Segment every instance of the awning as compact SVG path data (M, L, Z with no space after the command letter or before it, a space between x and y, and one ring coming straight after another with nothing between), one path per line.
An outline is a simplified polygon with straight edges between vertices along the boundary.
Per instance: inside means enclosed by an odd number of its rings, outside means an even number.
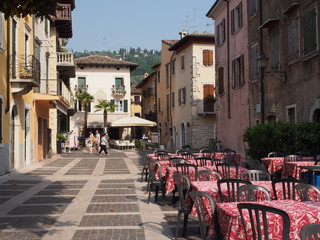
M279 22L280 18L276 17L274 18L270 18L263 23L263 24L258 27L259 30L263 28L266 28L271 27L269 26L275 23Z

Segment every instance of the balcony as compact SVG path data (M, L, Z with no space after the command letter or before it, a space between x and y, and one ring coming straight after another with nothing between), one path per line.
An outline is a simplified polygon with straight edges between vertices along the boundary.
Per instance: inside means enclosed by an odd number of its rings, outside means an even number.
M126 91L124 86L120 86L116 87L113 85L113 87L111 89L113 95L116 96L123 96L128 92Z
M10 81L13 93L25 94L29 92L34 87L40 87L40 62L32 55L10 55Z
M74 58L73 53L67 52L57 52L57 70L59 71L60 77L64 79L73 78L75 77L75 73Z
M56 16L52 16L51 18L53 22L54 21L57 28L58 33L60 38L71 38L72 36L72 18L71 14L72 8L71 4L63 4L59 3L59 10L56 11Z
M143 94L142 92L143 97L148 98L152 96L155 96L155 88L154 87L150 87L145 90L143 90Z

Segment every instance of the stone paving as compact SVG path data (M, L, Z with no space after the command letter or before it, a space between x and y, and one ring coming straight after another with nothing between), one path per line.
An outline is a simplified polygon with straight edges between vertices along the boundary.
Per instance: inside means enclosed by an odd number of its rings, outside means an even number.
M123 239L160 239L173 239L177 212L177 208L172 205L172 200L167 196L168 203L164 206L154 202L154 193L151 199L151 203L147 205L146 182L141 182L141 172L144 154L135 150L116 150L110 149L109 156L89 154L85 151L76 151L55 156L51 159L25 168L0 177L0 240L82 240ZM194 217L190 218L187 239L199 239L198 226Z

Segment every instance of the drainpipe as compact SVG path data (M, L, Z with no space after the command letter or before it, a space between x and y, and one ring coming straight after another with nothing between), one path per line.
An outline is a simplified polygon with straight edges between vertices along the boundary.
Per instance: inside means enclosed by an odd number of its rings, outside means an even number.
M6 74L7 80L7 86L6 107L5 112L8 113L10 109L10 40L10 18L8 18L7 21L7 67L7 76Z
M230 33L229 24L229 0L224 0L227 4L227 17L226 26L227 34L226 32L227 40L227 76L227 87L228 95L227 99L228 111L228 118L231 119L231 104L230 87L230 44L229 31Z
M172 146L173 144L174 135L175 133L173 131L173 127L172 110L171 112L172 108L172 78L171 69L173 68L170 68L170 78L169 87L170 91L169 96L169 109L170 119L170 123L172 139L171 138L172 142ZM170 62L171 64L174 54L174 52L173 52L171 57L170 58Z
M260 68L260 74L261 98L261 122L262 124L265 123L265 101L264 82L264 67ZM264 51L263 44L263 30L261 27L259 32L260 42L260 55L261 57ZM263 9L262 6L262 0L260 0L259 3L259 19L260 27L263 23L263 19L262 12Z

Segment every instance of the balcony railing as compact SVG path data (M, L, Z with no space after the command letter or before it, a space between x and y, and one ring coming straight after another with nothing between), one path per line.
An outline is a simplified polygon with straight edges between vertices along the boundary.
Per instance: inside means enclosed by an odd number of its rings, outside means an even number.
M142 95L144 96L142 97L148 98L152 96L155 96L155 88L154 87L150 87L144 90L143 91Z
M40 62L32 55L11 55L10 64L10 72L11 82L21 82L28 84L33 87L38 87L40 84Z
M69 66L74 66L74 57L73 53L67 52L57 52L57 65L66 66L71 65Z
M126 91L124 86L120 86L116 87L113 86L111 89L113 95L125 95L127 91Z
M58 21L65 21L63 20L70 21L71 19L71 5L69 4L60 4L59 2L58 7L59 5L59 10L56 11L56 16L52 16L52 19Z

